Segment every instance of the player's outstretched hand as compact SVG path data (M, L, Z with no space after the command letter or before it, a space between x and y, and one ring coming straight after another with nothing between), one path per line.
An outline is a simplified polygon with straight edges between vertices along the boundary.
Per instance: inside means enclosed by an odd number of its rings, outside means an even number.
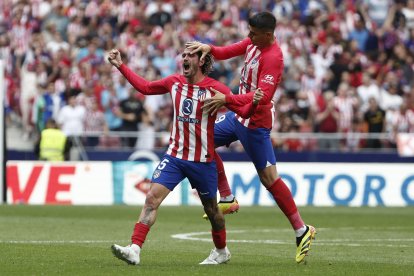
M253 104L256 105L258 104L263 97L264 94L262 90L260 89L262 88L259 88L255 90L253 100Z
M225 105L226 101L225 100L225 95L217 90L211 87L210 86L210 90L214 92L216 94L213 97L202 100L202 102L204 102L202 109L208 112L212 116L217 113L217 112L221 107Z
M211 51L211 47L207 44L204 44L200 42L196 41L191 41L193 42L188 42L185 44L186 48L190 49L191 50L190 54L193 54L199 51L203 52L202 53L200 60L204 59L205 56Z
M122 64L121 54L120 54L119 50L115 49L113 49L109 52L108 57L108 61L117 68L119 68Z

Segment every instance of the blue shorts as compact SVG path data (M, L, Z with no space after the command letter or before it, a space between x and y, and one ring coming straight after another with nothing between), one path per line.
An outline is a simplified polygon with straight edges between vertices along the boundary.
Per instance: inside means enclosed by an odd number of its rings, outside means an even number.
M193 189L196 189L200 197L204 199L216 198L217 186L218 179L217 178L217 170L215 161L206 163L204 162L196 162L179 159L166 154L165 155L155 170L152 177L152 182L161 184L171 191L185 178L187 177Z
M270 129L264 128L249 129L241 124L237 119L234 112L228 112L216 120L214 130L214 138L215 146L219 147L224 145L228 146L233 142L239 140L243 146L245 150L257 169L263 169L271 165L276 165L276 160L270 137Z

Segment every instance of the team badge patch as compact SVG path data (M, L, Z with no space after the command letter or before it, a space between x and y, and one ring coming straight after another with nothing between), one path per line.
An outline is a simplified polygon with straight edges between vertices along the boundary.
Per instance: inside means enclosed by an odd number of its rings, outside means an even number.
M161 173L161 170L155 170L153 174L153 179L155 179L159 177Z
M204 89L200 89L198 92L197 96L198 100L204 100L206 97L207 91Z
M253 61L252 59L248 65L248 68L251 69L256 68L259 64L259 60L258 58L254 58Z

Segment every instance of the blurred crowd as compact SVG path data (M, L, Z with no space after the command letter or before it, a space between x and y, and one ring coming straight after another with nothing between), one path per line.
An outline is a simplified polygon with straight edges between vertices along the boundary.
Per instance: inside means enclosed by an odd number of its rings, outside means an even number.
M343 139L324 139L280 138L274 134L274 147L294 151L324 149L360 150L364 148L395 148L395 134L401 132L414 132L414 0L267 0L235 0L211 1L181 0L176 1L122 0L24 0L1 0L0 5L0 53L5 75L6 109L9 118L18 118L29 139L34 139L44 128L47 121L53 117L67 136L77 136L92 132L126 131L142 133L137 137L118 138L102 135L85 139L86 146L113 147L121 146L148 149L167 146L171 125L172 109L169 95L145 97L135 92L115 68L106 61L106 52L117 47L121 52L125 63L136 72L148 80L155 80L181 71L180 58L185 42L194 40L217 45L224 45L239 41L248 34L248 17L253 13L264 10L271 11L277 18L276 36L284 55L285 68L282 81L275 96L276 119L273 131L277 133L317 133L342 134ZM240 68L243 64L243 57L224 61L216 61L211 76L223 82L237 94ZM388 138L360 139L357 133L388 133Z

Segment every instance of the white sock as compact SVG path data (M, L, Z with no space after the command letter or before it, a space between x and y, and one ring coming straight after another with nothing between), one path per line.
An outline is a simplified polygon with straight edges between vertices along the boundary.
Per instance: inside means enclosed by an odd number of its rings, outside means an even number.
M303 225L302 227L296 230L295 229L295 233L296 237L300 237L305 233L307 228L306 225Z
M220 197L220 201L230 202L234 200L234 198L235 198L233 194L230 195L225 197Z

